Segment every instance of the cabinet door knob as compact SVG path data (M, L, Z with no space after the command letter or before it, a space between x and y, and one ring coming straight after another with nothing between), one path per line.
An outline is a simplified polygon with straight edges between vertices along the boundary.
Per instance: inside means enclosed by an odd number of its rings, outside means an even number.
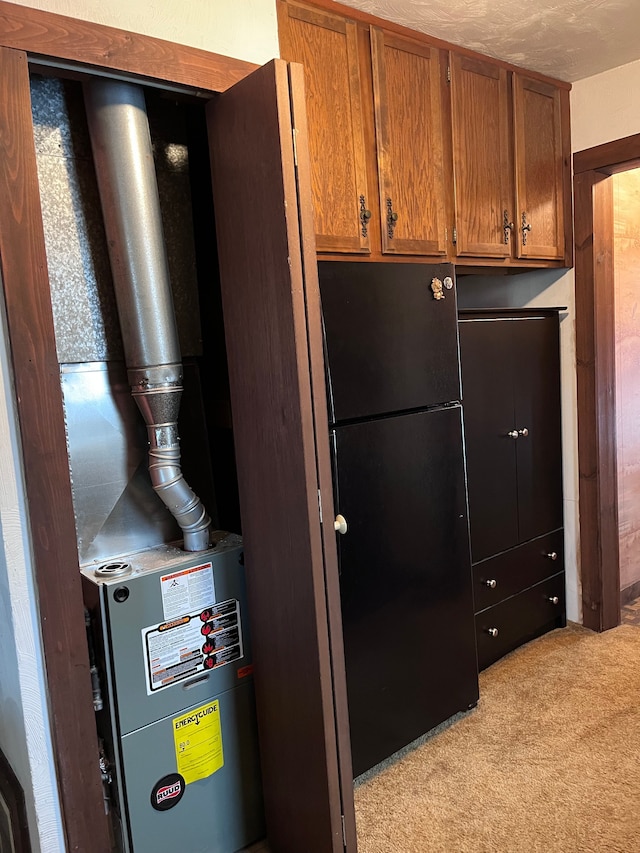
M553 551L546 554L546 557L553 561L555 561L559 558L557 552Z
M559 604L559 597L557 596L550 596L549 598L548 596L548 600L551 604L555 605Z
M504 244L508 245L510 241L510 234L514 229L514 223L509 221L508 211L505 209L503 212L503 222Z
M344 534L347 532L348 528L347 522L343 515L338 514L334 522L334 530L340 534Z
M495 579L489 579L485 581L486 586L490 588L491 589L495 589L497 586L497 580Z
M517 439L519 436L519 431L514 429L515 430L510 430L507 434L507 436L513 439Z
M360 210L361 232L364 238L368 238L368 224L372 214L370 210L366 206L365 195L359 195Z
M394 231L398 218L398 213L393 210L393 204L391 198L387 197L386 201L387 215L386 219L387 223L387 235L389 239L392 239L394 235Z
M528 429L526 427L519 430L518 431L518 435L524 437L528 437L529 433Z
M499 633L498 628L492 627L487 629L487 633L493 638L497 637Z

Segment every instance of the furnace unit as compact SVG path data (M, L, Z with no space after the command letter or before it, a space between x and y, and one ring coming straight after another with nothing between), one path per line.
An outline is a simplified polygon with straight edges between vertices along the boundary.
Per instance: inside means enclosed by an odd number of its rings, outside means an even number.
M218 531L212 535L213 548L190 554L168 544L82 569L85 597L91 616L95 661L102 676L103 708L97 711L98 726L105 753L104 778L112 777L108 787L117 849L125 853L234 853L264 835L256 721L241 538Z

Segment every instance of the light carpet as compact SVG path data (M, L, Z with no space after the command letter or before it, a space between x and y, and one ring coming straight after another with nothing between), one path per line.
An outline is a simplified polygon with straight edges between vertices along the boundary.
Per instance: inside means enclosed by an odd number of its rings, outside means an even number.
M533 641L492 666L480 676L480 701L477 708L358 780L355 793L359 853L549 853L640 853L640 627L622 626L599 635L577 626L570 626Z

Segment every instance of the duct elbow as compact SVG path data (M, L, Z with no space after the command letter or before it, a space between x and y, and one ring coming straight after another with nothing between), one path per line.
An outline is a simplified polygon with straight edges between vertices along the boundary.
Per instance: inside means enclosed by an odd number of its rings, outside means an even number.
M209 546L209 536L211 520L201 501L188 484L183 475L180 464L180 452L177 444L163 445L162 437L168 435L178 436L173 424L161 426L153 425L149 427L150 446L149 451L149 471L153 488L175 519L183 532L183 546L185 551L195 551L206 550Z

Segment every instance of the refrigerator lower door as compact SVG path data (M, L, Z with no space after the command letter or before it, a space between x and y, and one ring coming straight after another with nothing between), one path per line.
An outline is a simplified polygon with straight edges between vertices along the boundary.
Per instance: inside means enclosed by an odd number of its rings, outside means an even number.
M456 406L340 427L334 431L337 510L347 518L348 532L339 538L342 604L349 710L354 775L359 775L459 711L467 709L478 701L478 685L462 443L461 408Z

